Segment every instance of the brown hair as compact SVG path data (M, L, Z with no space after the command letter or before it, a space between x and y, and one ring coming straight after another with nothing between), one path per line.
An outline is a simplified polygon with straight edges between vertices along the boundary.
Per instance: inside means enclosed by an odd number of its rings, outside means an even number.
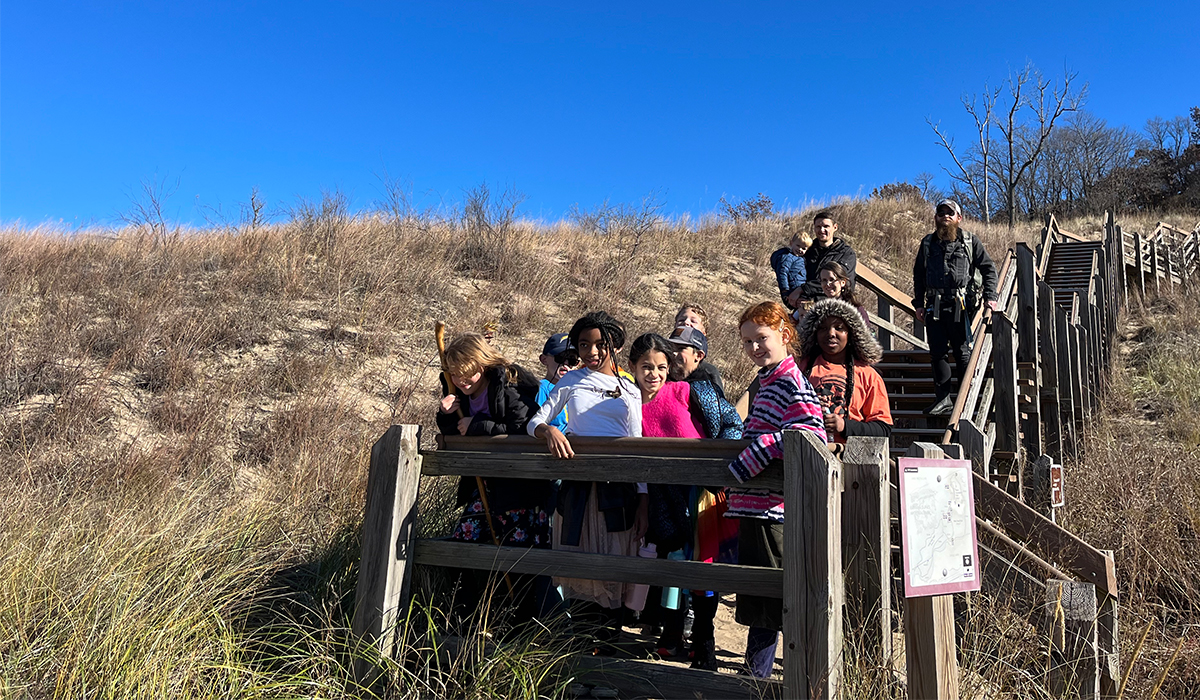
M814 223L823 219L828 219L834 222L835 226L837 224L837 220L831 211L827 210L823 210L816 214L813 218Z
M451 374L459 376L470 376L497 366L507 367L509 362L502 354L487 342L481 334L471 332L462 335L454 339L446 349L445 354L446 368Z
M745 323L750 322L775 329L785 336L785 345L791 348L797 339L798 335L788 310L779 302L768 301L757 304L746 309L742 314L738 323L739 328Z
M817 282L820 283L820 274L822 271L829 270L839 279L847 282L838 298L856 307L863 306L854 292L855 285L850 281L849 274L846 268L836 261L830 260L821 265L818 271Z

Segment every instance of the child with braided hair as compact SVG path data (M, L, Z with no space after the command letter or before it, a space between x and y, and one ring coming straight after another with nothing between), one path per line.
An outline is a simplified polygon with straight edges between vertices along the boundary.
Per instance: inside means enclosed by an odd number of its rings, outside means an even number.
M564 375L526 427L531 435L545 440L550 453L565 460L575 456L568 435L611 437L642 437L642 396L636 385L620 376L614 350L627 342L622 324L606 312L596 310L579 319L568 333L571 345L575 346L583 366ZM647 484L564 481L560 488L553 526L552 549L636 557L648 523ZM576 601L573 611L575 620L588 620L597 626L601 652L620 635L621 608L628 603L639 607L633 586L619 582L566 578L556 578L566 598ZM565 408L569 413L566 435L549 422Z
M892 425L886 384L872 366L882 358L882 348L869 332L859 312L850 304L837 298L818 301L804 318L799 331L801 346L798 365L810 382L821 402L824 416L824 426L830 443L843 444L850 435L890 437Z

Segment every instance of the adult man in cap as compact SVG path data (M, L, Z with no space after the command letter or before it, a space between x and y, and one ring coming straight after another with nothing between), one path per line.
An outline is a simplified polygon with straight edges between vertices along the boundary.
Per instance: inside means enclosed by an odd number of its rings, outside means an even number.
M917 320L925 323L934 376L935 402L924 410L927 415L949 415L953 409L951 394L951 371L946 357L948 349L955 356L955 373L961 388L971 352L970 324L982 298L993 311L997 308L997 275L995 266L979 238L960 228L962 213L959 204L949 198L938 202L935 212L935 232L923 237L914 265L913 276L914 297L913 302Z
M701 380L711 382L724 399L722 378L716 367L706 361L707 351L707 342L705 334L698 329L688 326L680 326L675 328L668 341L679 349L678 358L671 368L671 379L692 382Z

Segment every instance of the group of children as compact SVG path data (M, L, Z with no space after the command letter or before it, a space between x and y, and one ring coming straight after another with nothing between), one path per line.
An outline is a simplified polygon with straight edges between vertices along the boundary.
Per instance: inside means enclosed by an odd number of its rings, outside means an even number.
M545 483L511 479L461 480L458 504L464 509L453 534L454 539L623 556L647 556L781 568L784 510L782 492L755 487L755 478L769 462L782 457L782 430L807 429L835 446L853 435L889 435L892 424L884 382L871 366L883 355L859 308L843 300L852 285L845 270L824 262L820 274L832 273L827 298L808 304L797 331L795 310L773 301L748 307L737 320L742 351L759 370L737 409L727 400L719 372L707 360L707 317L701 306L684 304L669 336L646 332L629 343L627 371L619 364L627 339L626 326L603 310L578 318L568 333L550 336L540 357L547 373L540 382L491 348L480 334L467 334L454 340L446 350L446 363L453 389L441 402L437 423L444 433L468 435L529 434L545 441L547 451L560 458L573 458L572 437L582 436L749 439L753 441L728 466L741 487L719 490L654 484L650 473L646 483L578 482ZM658 653L668 656L683 655L685 596L675 589L647 591L645 586L598 580L557 578L531 583L531 615L546 613L561 594L569 603L570 619L592 625L599 649L616 640L625 611L646 612L656 608L663 630ZM747 671L758 678L770 676L782 619L781 599L738 594L736 620L749 627L746 654ZM717 669L713 627L719 592L692 590L689 596L694 617L690 652L693 667Z

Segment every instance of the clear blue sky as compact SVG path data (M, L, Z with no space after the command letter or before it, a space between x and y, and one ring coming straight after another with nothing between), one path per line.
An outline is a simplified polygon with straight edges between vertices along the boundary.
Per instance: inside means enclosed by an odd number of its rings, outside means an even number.
M576 203L587 209L607 200L630 203L655 190L669 213L712 211L722 194L745 199L762 190L781 205L869 192L873 186L938 169L945 160L923 118L932 114L964 139L971 137L958 99L1031 60L1052 77L1068 66L1090 84L1089 109L1113 123L1140 128L1148 117L1181 115L1200 101L1200 59L1195 49L1200 3L1011 1L983 8L972 3L871 3L269 2L5 2L0 11L0 222L111 223L142 179L160 177L180 184L167 209L177 221L201 221L196 204L235 206L257 185L272 204L319 196L322 188L342 188L361 209L380 197L376 175L384 171L411 181L424 203L455 202L472 185L513 186L527 195L527 215L555 219Z

